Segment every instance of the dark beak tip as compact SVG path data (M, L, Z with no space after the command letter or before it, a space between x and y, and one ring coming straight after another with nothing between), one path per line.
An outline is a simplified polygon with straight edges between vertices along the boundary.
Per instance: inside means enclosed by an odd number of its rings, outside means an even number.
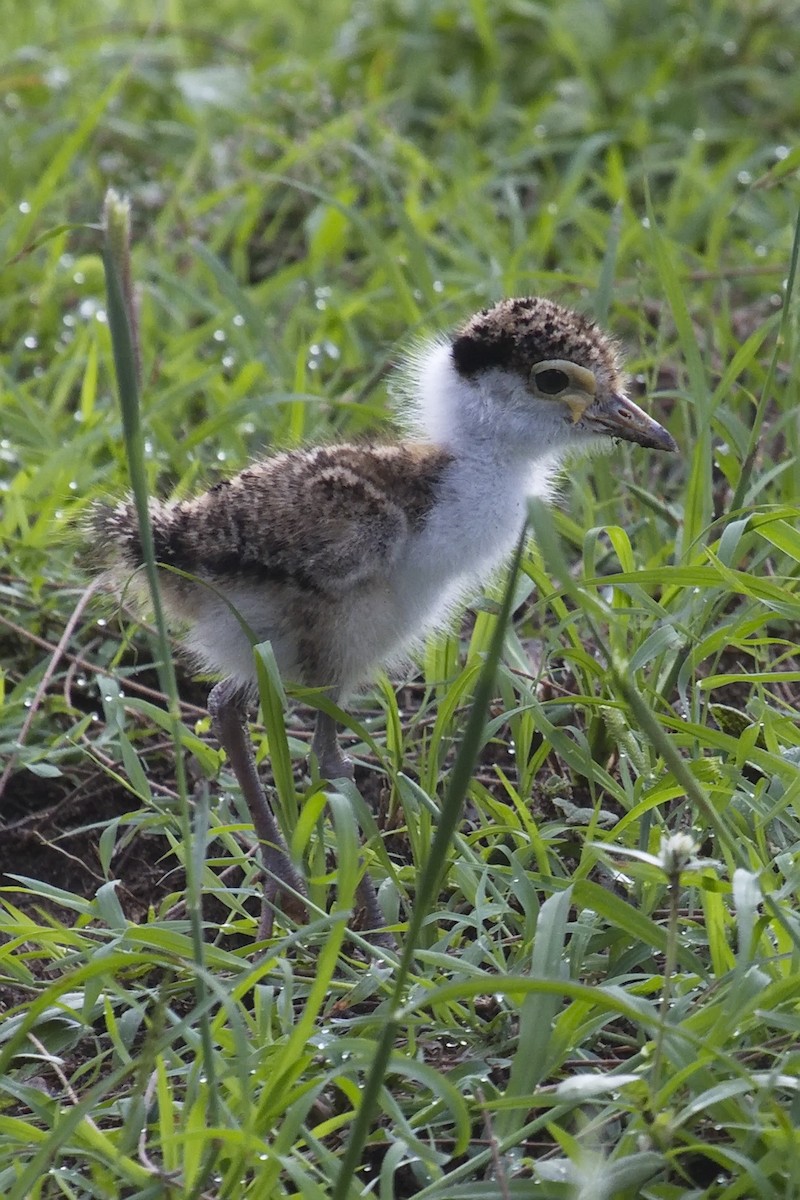
M645 443L649 448L663 451L669 453L674 453L678 451L678 444L672 436L667 430L660 427L658 435L651 440Z

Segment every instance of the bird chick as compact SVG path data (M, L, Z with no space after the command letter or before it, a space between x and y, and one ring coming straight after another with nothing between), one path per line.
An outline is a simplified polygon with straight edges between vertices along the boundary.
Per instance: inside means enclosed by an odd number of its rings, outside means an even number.
M528 497L549 497L559 467L570 454L588 452L620 439L655 449L676 450L672 436L628 398L617 345L586 318L543 298L507 299L474 315L454 336L420 346L408 362L402 393L409 436L386 444L336 444L275 454L191 500L151 504L150 514L157 560L168 569L161 572L163 600L195 665L224 677L209 696L209 709L254 818L268 871L302 894L302 883L291 863L258 780L243 730L243 715L257 684L251 641L270 640L282 675L289 681L324 689L338 705L378 669L402 657L508 559L524 527ZM142 563L140 537L133 503L126 503L95 508L94 533L118 586ZM313 743L323 777L350 775L331 717L319 713ZM364 893L368 918L380 924L378 903Z

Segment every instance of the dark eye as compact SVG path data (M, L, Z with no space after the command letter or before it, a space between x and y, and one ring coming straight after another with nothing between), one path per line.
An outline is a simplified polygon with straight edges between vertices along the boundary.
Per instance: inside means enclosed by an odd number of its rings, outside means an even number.
M569 377L565 372L557 369L546 369L534 374L534 381L539 391L547 395L556 395L564 390L569 385Z

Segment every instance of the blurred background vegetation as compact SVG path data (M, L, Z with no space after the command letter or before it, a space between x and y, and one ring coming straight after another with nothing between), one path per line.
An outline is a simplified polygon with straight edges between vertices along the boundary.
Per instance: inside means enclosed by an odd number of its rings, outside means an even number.
M87 602L76 527L91 500L129 487L113 379L97 221L109 185L132 198L145 380L143 407L151 488L162 496L186 495L270 447L386 429L390 369L420 334L445 329L504 294L545 293L598 317L625 345L634 387L681 445L672 459L628 450L571 469L550 532L568 567L532 549L491 726L441 902L451 924L430 931L405 1060L411 1073L384 1093L352 1197L380 1177L380 1197L496 1195L524 1195L773 1197L799 1187L796 1102L798 697L797 502L800 491L796 304L790 304L800 128L800 10L791 0L384 0L148 2L7 1L0 65L0 330L0 800L7 877L0 980L10 1018L0 1036L2 1188L9 1196L327 1195L391 986L377 968L316 974L311 943L252 966L252 867L242 883L236 808L224 794L214 803L205 885L223 907L208 914L215 986L227 989L209 1062L197 1050L191 952L182 922L169 749L135 685L154 685L146 638ZM421 681L409 672L399 706L387 686L363 705L387 754L361 788L391 811L385 902L401 917L426 853L439 791L493 617L487 605L476 619L426 654ZM610 890L599 869L615 845L652 854L675 828L692 828L709 859L705 886L685 893L675 1037L651 1057L669 927L665 876L646 862ZM726 827L719 842L701 807L673 807L684 792L598 651L597 625ZM589 1068L625 1075L593 1107L568 1097L550 1122L551 1085ZM197 685L184 678L186 737L202 777L218 770ZM541 974L595 989L531 1016L521 997ZM540 906L574 886L577 907L546 910L560 930L545 962L534 938ZM494 1120L513 1153L499 1169L486 1143ZM221 1107L208 1119L208 1071L217 1079ZM291 732L298 761L306 732L301 718ZM780 908L758 917L763 888Z

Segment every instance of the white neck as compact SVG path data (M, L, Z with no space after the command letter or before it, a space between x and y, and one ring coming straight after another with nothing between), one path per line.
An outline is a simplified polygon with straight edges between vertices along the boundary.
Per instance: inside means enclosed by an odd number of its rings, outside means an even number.
M399 418L411 434L449 450L458 458L489 460L513 470L526 463L539 476L543 468L552 473L568 450L563 417L555 405L533 401L522 380L498 368L491 368L472 379L463 378L455 368L449 341L439 340L422 345L410 355L397 391ZM537 486L532 494L540 494Z
M454 459L447 471L441 499L418 545L420 561L426 561L440 573L482 580L509 555L520 534L526 517L528 496L551 498L560 462L566 451L563 418L557 421L554 406L543 406L535 414L536 436L531 433L531 398L523 384L508 373L490 369L473 381L460 376L454 366L449 343L442 341L428 344L411 356L399 395L400 418L411 434L449 450Z

